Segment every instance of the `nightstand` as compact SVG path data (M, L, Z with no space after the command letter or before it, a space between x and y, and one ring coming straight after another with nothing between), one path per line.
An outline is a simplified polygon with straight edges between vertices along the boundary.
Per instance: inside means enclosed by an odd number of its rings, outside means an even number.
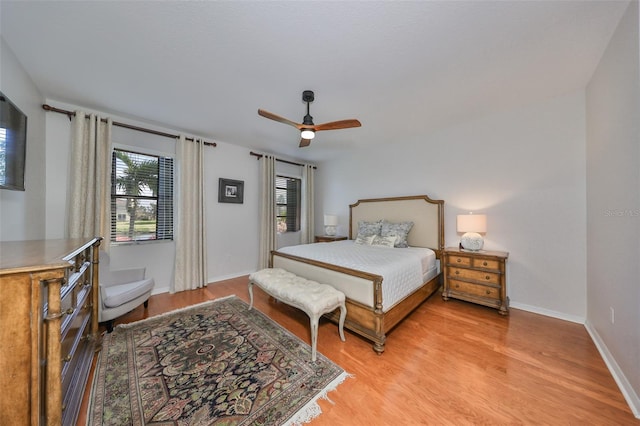
M451 298L463 300L495 308L503 315L508 315L509 300L507 296L506 285L506 263L509 253L505 252L483 250L474 252L456 248L445 248L444 253L443 269L444 283L442 296L445 301Z
M315 241L316 243L323 242L331 242L336 241L347 240L347 236L338 236L340 235L332 236L322 235L318 235L316 236L315 237Z

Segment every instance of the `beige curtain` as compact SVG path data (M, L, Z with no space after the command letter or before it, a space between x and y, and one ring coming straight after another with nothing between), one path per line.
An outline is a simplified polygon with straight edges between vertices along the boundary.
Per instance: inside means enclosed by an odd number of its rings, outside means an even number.
M178 192L176 210L177 214L176 223L176 231L174 235L176 247L174 281L170 289L170 293L199 288L206 286L207 282L206 222L205 209L204 172L204 141L200 140L188 141L181 135L177 143Z
M260 269L267 268L269 265L271 251L276 249L276 210L275 189L276 167L276 157L265 154L262 158L262 175L261 198L261 224L260 241L259 264Z
M304 164L302 172L302 184L303 188L302 193L301 212L302 216L301 243L306 244L314 242L315 238L314 221L314 165Z
M105 122L99 117L94 114L87 116L83 111L76 111L72 121L72 136L70 164L74 165L70 170L68 190L67 234L69 238L89 238L99 236L103 237L102 249L109 251L110 229L111 147L111 139L112 121L109 117Z

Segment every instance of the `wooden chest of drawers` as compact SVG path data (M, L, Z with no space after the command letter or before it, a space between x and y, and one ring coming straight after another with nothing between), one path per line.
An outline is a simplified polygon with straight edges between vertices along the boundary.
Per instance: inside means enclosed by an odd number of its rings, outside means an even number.
M444 300L454 298L480 304L498 309L500 314L507 315L509 302L506 289L506 261L509 253L494 251L481 251L475 252L467 251L456 248L446 248L444 252L444 283L442 296Z
M6 392L0 399L0 425L75 425L91 365L98 337L97 297L98 285L98 261L100 238L74 240L50 240L0 243L0 372L0 388Z

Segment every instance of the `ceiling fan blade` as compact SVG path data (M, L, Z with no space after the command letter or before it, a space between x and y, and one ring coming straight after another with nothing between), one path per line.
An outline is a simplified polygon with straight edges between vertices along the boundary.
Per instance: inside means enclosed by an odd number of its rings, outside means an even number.
M349 128L360 127L361 123L356 119L347 119L343 120L331 122L315 125L314 128L316 131L344 129Z
M306 147L310 145L311 141L310 139L306 139L302 138L300 142L299 147Z
M265 110L259 109L258 108L258 113L259 115L269 119L289 125L297 128L300 129L302 125L294 122L290 120L272 113Z

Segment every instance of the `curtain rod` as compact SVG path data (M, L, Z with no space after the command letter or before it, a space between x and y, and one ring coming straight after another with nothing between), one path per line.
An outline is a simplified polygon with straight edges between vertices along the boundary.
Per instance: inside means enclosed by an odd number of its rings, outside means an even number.
M286 160L282 159L276 158L276 161L298 166L306 166L303 164ZM257 160L260 160L264 155L265 154L256 153L252 151L251 150L250 155L258 157L257 158ZM317 169L317 167L313 165L313 169Z
M168 133L145 128L132 125L124 123L113 121L112 125L138 131L152 134L172 138L177 138L180 136ZM67 115L71 120L71 117L75 116L75 112L53 107L47 104L43 104L42 107L45 111L50 111L59 113ZM215 147L218 145L214 142L206 142L205 140L204 145ZM188 136L185 140L194 141L194 138L188 138ZM107 120L102 119L103 123Z

